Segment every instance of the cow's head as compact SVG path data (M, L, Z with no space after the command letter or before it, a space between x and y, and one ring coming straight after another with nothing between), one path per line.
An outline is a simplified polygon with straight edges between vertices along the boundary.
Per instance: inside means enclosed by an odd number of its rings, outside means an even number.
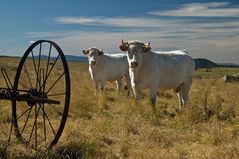
M82 50L81 52L85 55L89 55L88 56L89 65L93 65L92 66L96 64L97 62L98 56L100 56L104 54L103 51L103 49L100 50L96 48L90 48L86 50Z
M142 54L150 52L151 49L150 44L151 43L146 44L140 41L132 40L134 41L124 42L122 39L122 44L119 45L120 50L125 52L126 51L127 51L127 55L129 66L132 68L137 68L139 64L141 56L142 56Z

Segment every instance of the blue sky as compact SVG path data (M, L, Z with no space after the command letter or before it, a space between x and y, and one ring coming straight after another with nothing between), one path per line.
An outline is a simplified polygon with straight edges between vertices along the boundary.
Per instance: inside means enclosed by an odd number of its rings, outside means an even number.
M194 58L203 57L208 58L216 62L233 62L239 64L239 0L226 1L218 0L214 1L204 0L124 0L62 0L43 0L39 1L33 0L0 0L0 55L14 55L21 56L30 44L30 41L35 41L41 39L48 39L57 42L63 50L65 54L80 55L80 50L94 46L94 47L103 48L105 52L119 52L118 46L122 39L127 40L137 39L146 42L151 42L151 46L153 50L164 50L187 49Z

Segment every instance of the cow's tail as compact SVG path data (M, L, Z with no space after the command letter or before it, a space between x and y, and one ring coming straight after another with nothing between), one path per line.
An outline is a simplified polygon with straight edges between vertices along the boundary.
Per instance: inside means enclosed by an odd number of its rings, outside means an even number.
M192 78L196 76L196 67L194 59L192 59L192 67L191 72Z
M181 51L183 51L183 52L189 55L190 55L188 51L185 49Z
M190 73L191 72L192 79L196 74L196 67L194 59L190 56L191 60L190 66L189 66L191 69ZM188 51L184 49L185 50L181 50L188 55L190 55Z
M126 84L124 87L125 92L127 89L128 91L128 88Z

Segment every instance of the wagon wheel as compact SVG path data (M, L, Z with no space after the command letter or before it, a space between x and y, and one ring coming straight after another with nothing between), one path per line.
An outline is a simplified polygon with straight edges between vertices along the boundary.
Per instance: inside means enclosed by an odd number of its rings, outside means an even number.
M22 142L36 149L43 147L51 147L57 143L63 131L67 117L70 100L70 77L67 63L64 54L58 45L52 41L44 40L40 40L35 42L27 49L20 62L15 76L14 87L15 90L21 90L30 92L30 95L43 95L48 99L59 101L58 104L47 102L20 102L12 101L12 111L13 123L17 139Z

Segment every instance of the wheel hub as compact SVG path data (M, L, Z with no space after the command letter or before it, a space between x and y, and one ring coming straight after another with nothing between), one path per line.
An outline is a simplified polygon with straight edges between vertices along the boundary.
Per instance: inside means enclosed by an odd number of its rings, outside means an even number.
M29 98L33 98L36 97L42 99L47 99L48 98L46 93L39 91L36 90L38 89L30 89L27 95L28 95ZM30 106L33 106L37 103L34 101L29 101L26 103Z

